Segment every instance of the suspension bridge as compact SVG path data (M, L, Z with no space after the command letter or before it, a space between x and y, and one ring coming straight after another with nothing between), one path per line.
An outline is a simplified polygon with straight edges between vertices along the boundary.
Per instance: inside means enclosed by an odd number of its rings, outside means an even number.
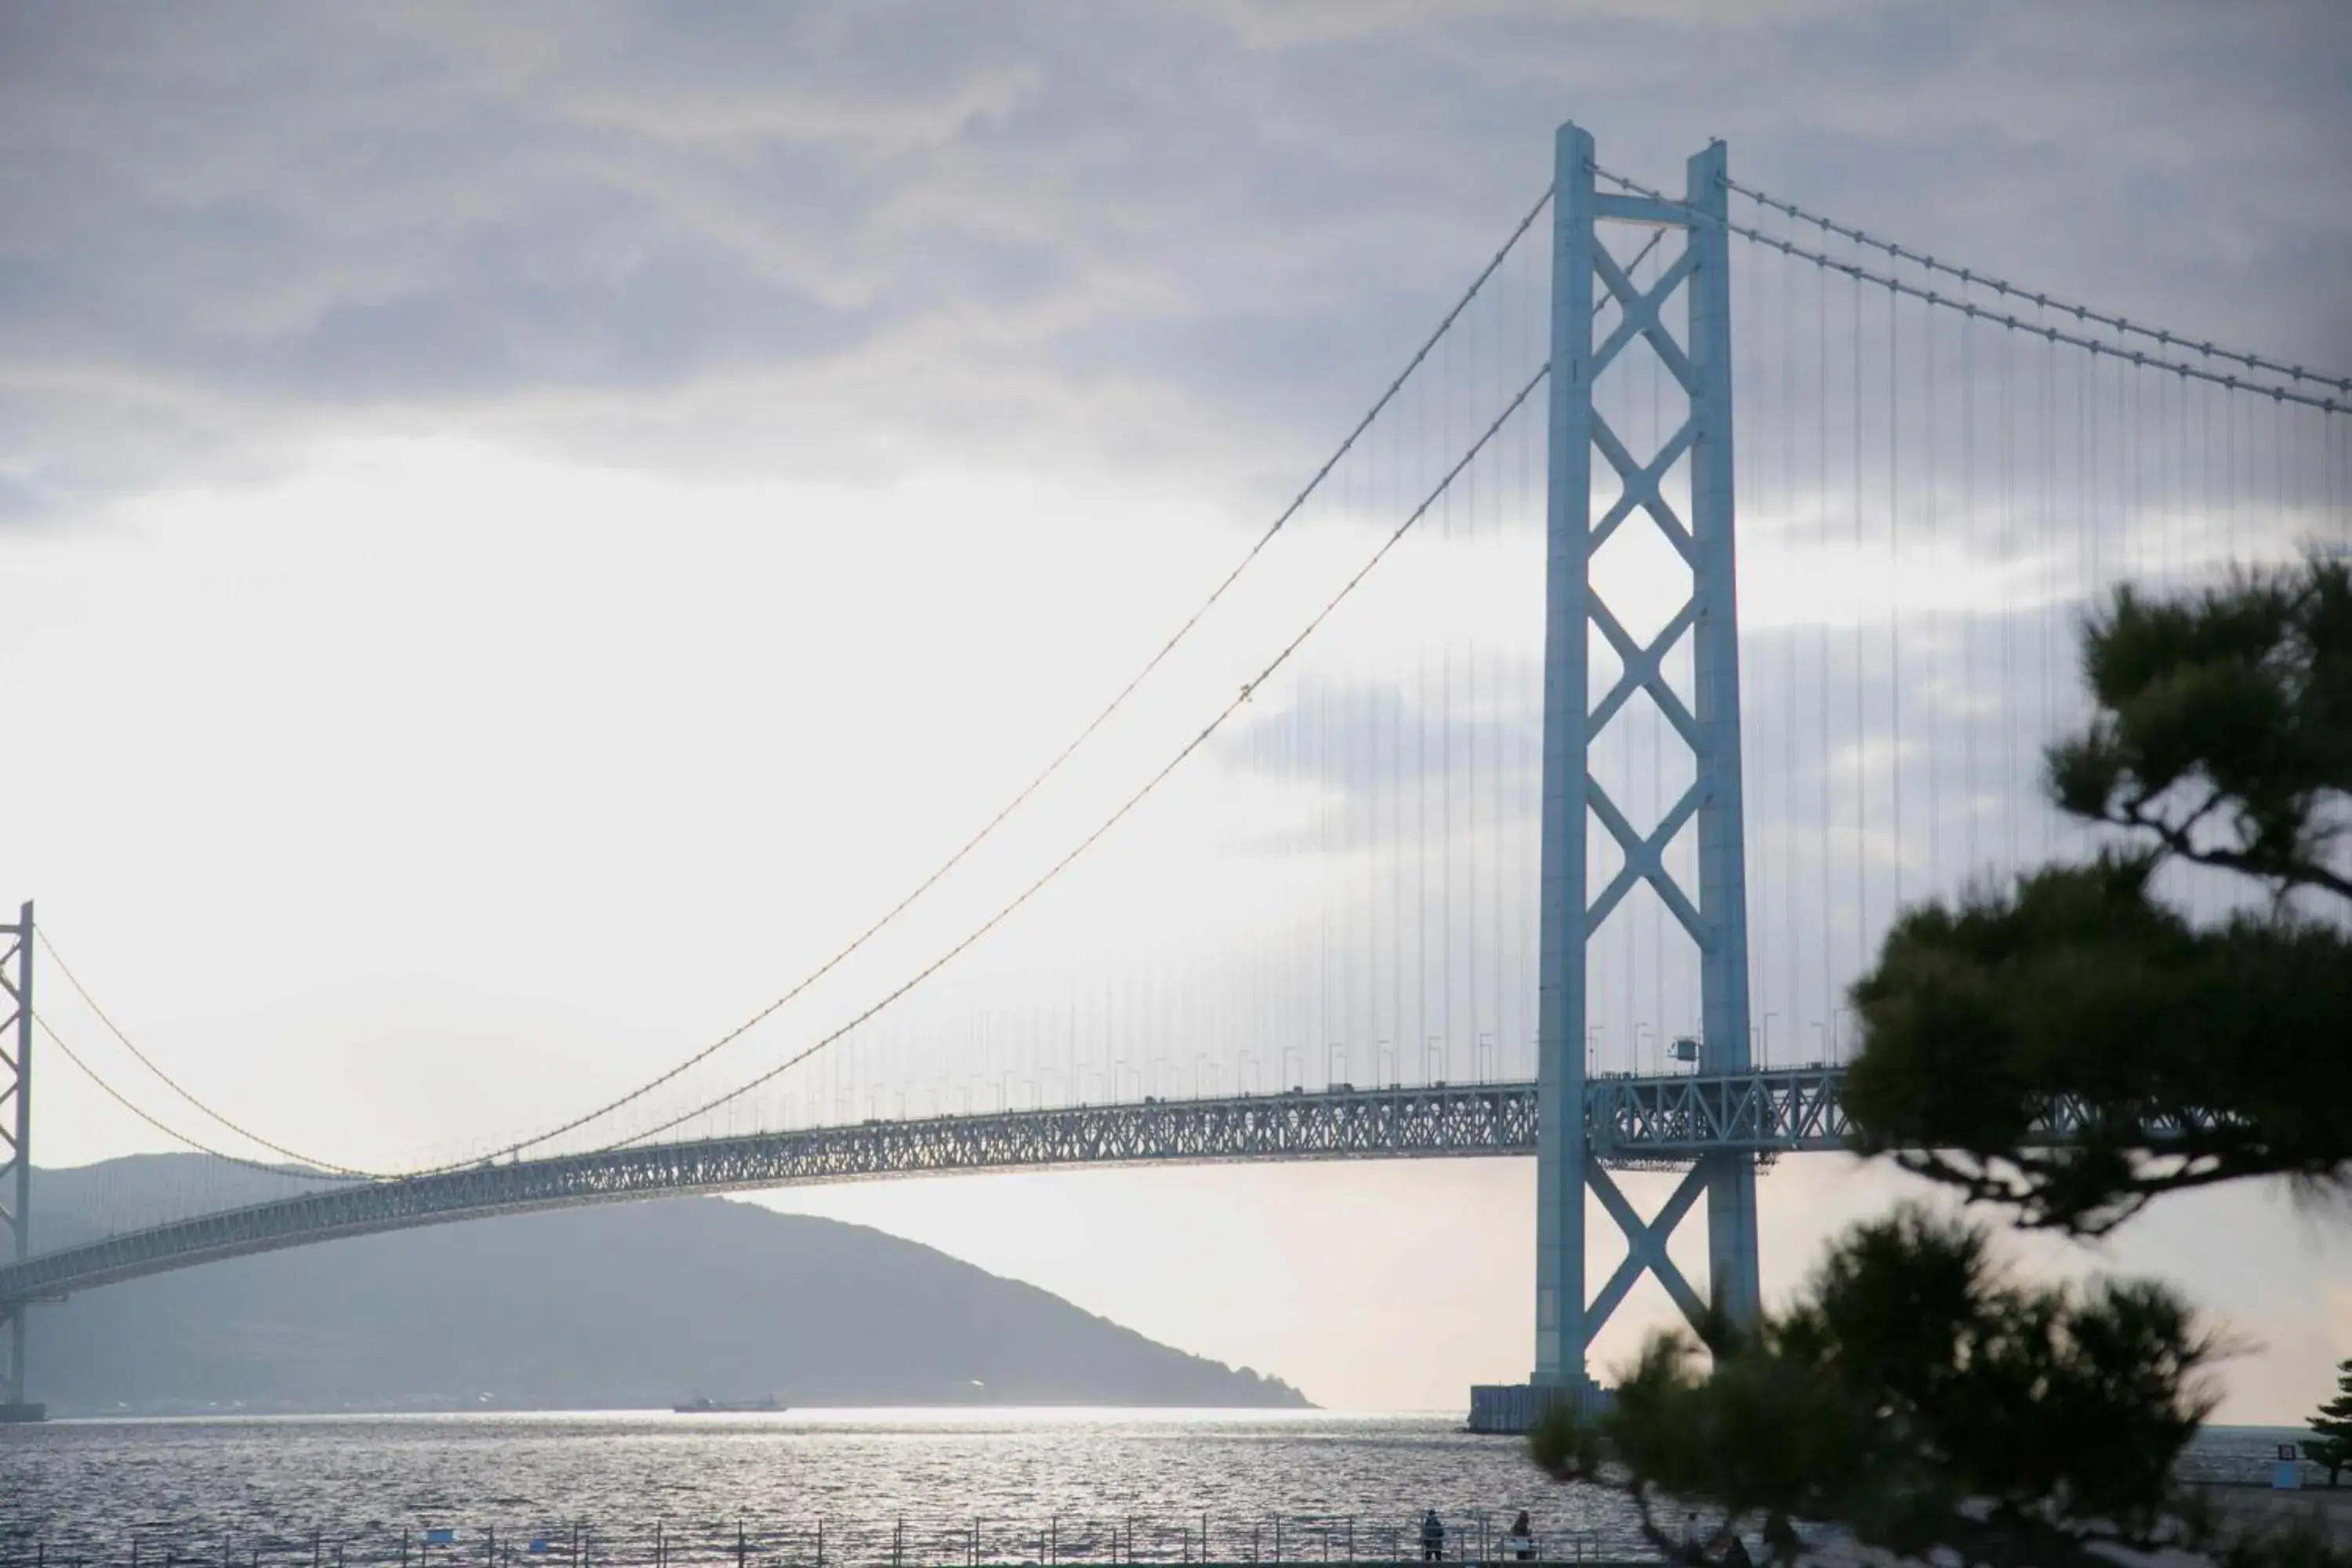
M1843 992L1897 908L2095 842L2039 800L2038 747L2082 716L2070 646L2079 615L2121 580L2175 585L2352 541L2352 381L2023 288L1738 183L1719 142L1689 159L1678 191L1611 173L1575 125L1559 131L1553 181L1309 481L1063 749L845 945L736 1029L561 1124L389 1171L319 1159L263 1137L197 1097L114 1026L26 906L0 932L0 1215L8 1415L37 1418L30 1309L121 1280L279 1247L539 1208L803 1184L1018 1169L1295 1160L1533 1157L1538 1190L1536 1338L1528 1384L1475 1391L1474 1422L1509 1427L1549 1398L1593 1398L1592 1342L1646 1276L1687 1316L1759 1310L1758 1169L1779 1157L1847 1148L1840 1061L1853 1048ZM138 1221L45 1250L31 1224L34 1061L51 1051L149 1129L278 1183L257 1201ZM1095 940L1118 888L1166 889L1150 942ZM1706 1289L1684 1277L1666 1244L1704 1210ZM1612 1171L1677 1172L1671 1195L1644 1216ZM157 1085L230 1136L198 1137L154 1106ZM1587 1245L1612 1231L1622 1254L1594 1291ZM1223 895L1191 904L1172 894L1208 865ZM2174 890L2209 914L2226 895L2189 877Z

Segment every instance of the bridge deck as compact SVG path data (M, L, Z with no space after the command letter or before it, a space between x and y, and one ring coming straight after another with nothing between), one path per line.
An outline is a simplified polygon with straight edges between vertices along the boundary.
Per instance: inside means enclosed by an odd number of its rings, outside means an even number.
M431 1175L347 1184L117 1235L0 1267L0 1306L247 1254L383 1231L579 1205L901 1176L1044 1168L1276 1161L1532 1155L1537 1149L1538 1086L1520 1081L1169 1100L869 1122L685 1142L491 1164ZM1816 1068L1718 1077L1604 1078L1587 1084L1587 1131L1596 1156L1619 1165L1685 1162L1712 1148L1777 1153L1844 1147L1847 1128L1837 1100L1840 1069Z

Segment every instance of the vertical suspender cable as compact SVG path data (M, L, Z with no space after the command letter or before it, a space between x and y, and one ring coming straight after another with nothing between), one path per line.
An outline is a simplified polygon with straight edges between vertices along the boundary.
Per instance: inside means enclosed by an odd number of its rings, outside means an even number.
M2186 427L2182 399L2186 394L2185 377L2166 378L2159 373L2157 378L2161 388L2159 403L2160 479L2164 489L2164 509L2168 545L2175 557L2170 571L2175 579L2201 563L2194 536L2185 539L2180 490L2182 476L2181 460Z
M2054 484L2053 427L2054 416L2053 377L2056 344L2053 338L2043 337L2038 416L2036 425L2037 467L2041 478L2039 507L2033 528L2042 559L2042 592L2038 618L2041 678L2042 735L2053 738L2056 731L2053 639L2058 600L2057 565L2058 552L2053 541L2053 494ZM2036 819L2041 827L2040 850L2042 860L2048 861L2052 847L2053 813L2037 801Z
M2014 563L2016 551L2012 488L2012 405L2011 395L2012 330L2001 327L1999 374L1999 479L2000 490L2002 638L2001 656L2000 700L2005 721L2002 779L2005 874L2014 871L2020 863L2017 832L2018 755L2018 725L2015 669L2016 607Z
M2240 500L2236 458L2236 400L2225 393L2220 401L2223 422L2222 454L2223 487L2230 552L2235 557L2239 552L2241 534L2239 515Z
M2328 476L2328 521L2333 537L2330 542L2340 548L2352 548L2352 415L2333 414L2321 416L2321 435Z
M1391 980L1390 1033L1397 1052L1393 1061L1396 1082L1402 1083L1409 1047L1404 1025L1404 842L1402 830L1404 763L1402 723L1406 705L1401 671L1390 682L1390 764L1388 773L1389 820L1385 846L1390 858L1391 917L1390 923L1391 951L1388 956Z
M1482 850L1486 857L1488 993L1486 1002L1494 1042L1494 1074L1498 1079L1508 1078L1504 979L1509 943L1504 921L1508 868L1507 850L1508 821L1504 813L1509 705L1505 647L1482 630L1486 668L1487 707L1481 720L1487 752L1486 830ZM1513 492L1507 440L1497 443L1493 451L1488 497L1487 541L1481 583L1491 583L1495 567L1507 561ZM1494 332L1494 380L1503 387L1515 369L1505 338L1508 321L1498 306Z
M2287 421L2290 416L2284 405L2274 399L2272 418L2274 450L2274 526L2284 531L2289 517L2286 495L2285 437Z
M1859 598L1853 602L1854 795L1855 973L1866 968L1870 928L1867 881L1867 846L1869 768L1865 720L1865 617ZM1855 247L1856 271L1851 281L1852 429L1853 461L1852 489L1853 570L1858 583L1864 570L1863 501L1864 466L1863 430L1863 357L1861 251Z
M1440 889L1440 1039L1449 1079L1453 1077L1454 1016L1453 891L1454 852L1453 827L1454 788L1453 733L1454 725L1454 637L1447 627L1440 654L1443 690L1440 726L1440 830L1439 840ZM1451 542L1452 521L1449 515L1441 536Z
M1465 801L1465 969L1468 991L1467 1025L1472 1047L1474 1078L1478 1068L1479 1005L1482 992L1478 983L1479 958L1479 808L1480 731L1477 638L1473 634L1465 647L1465 741L1469 756ZM1472 542L1469 557L1476 561L1475 512L1466 533Z
M1977 625L1982 615L1975 595L1970 594L1961 606L1963 634L1960 722L1962 727L1961 795L1965 853L1964 876L1976 877L1980 871L1977 829L1978 819L1977 720L1974 703L1978 680L1976 648ZM1977 558L1979 521L1974 510L1975 475L1978 455L1975 414L1978 390L1974 370L1975 314L1971 304L1960 326L1962 386L1961 500L1963 547L1971 569ZM1964 275L1962 299L1966 300L1968 285Z
M1802 952L1798 893L1799 805L1796 791L1800 752L1795 721L1798 709L1798 630L1792 593L1790 615L1779 633L1782 640L1784 674L1780 700L1782 711L1780 828L1784 868L1781 887L1786 909L1783 939L1786 945L1789 990L1786 1000L1790 1029L1800 1044L1807 1024L1798 1010L1804 994L1801 971ZM1796 353L1794 314L1798 276L1794 264L1784 258L1778 265L1781 309L1777 312L1780 353L1780 397L1775 412L1781 480L1782 539L1793 545L1799 457L1794 412L1797 405L1793 368ZM1793 238L1794 220L1790 219L1787 230Z
M1415 879L1416 905L1414 975L1418 1022L1411 1046L1426 1079L1433 1079L1426 1047L1429 1035L1428 894L1429 874L1428 824L1428 731L1431 720L1426 642L1416 649L1415 760L1416 874Z
M2137 509L2133 479L2137 454L2136 429L2137 410L2128 359L2118 355L2116 386L2115 458L2116 468L2115 516L2116 531L2114 574L2119 583L2143 576L2136 524Z
M2091 445L2091 402L2088 398L2088 377L2099 368L2095 362L2084 365L2082 357L2074 357L2074 595L2071 595L2078 614L2089 614L2098 589L2098 570L2095 566L2099 536L2091 519L2091 487L2087 478L2099 456ZM2074 845L2081 849L2086 833L2078 822Z
M1894 825L1893 906L1899 912L1905 895L1904 865L1910 848L1905 827L1902 789L1904 763L1902 709L1904 691L1901 627L1904 575L1897 541L1902 521L1899 486L1900 447L1899 362L1900 355L1899 292L1888 289L1887 454L1887 639L1890 676L1892 816Z
M2336 532L2336 543L2352 548L2352 415L2330 415L2327 421L2336 458L2332 469L2338 478L2331 504Z
M1939 767L1942 755L1942 714L1947 702L1944 678L1947 631L1938 586L1948 576L1941 558L1939 521L1941 479L1939 409L1937 394L1939 361L1939 325L1937 310L1931 304L1922 309L1925 351L1927 438L1925 453L1927 545L1925 591L1931 597L1927 614L1930 668L1927 686L1930 696L1926 779L1927 790L1928 885L1931 891L1942 885Z
M1318 1050L1331 1036L1332 1006L1331 906L1338 881L1332 871L1330 733L1330 688L1328 679L1317 679L1315 685L1315 728L1309 773L1317 790L1318 831L1318 981L1315 1037ZM1302 1085L1307 1068L1302 1066Z
M1496 1042L1495 1068L1498 1078L1514 1077L1509 975L1517 946L1515 927L1510 919L1516 874L1508 784L1513 764L1517 711L1509 643L1489 641L1490 797L1488 801L1490 865L1487 878L1491 989L1488 1000ZM1524 426L1516 426L1496 452L1491 498L1489 570L1507 567L1512 557L1525 474ZM1507 341L1507 331L1523 316L1497 317L1496 367L1498 379L1507 379L1513 366L1523 362Z
M2190 393L2187 376L2177 373L2168 378L2168 414L2163 437L2172 458L2168 488L2168 515L2180 551L2180 572L2202 577L2214 564L2215 547L2203 526L2203 519L2193 517L2188 507L2186 458L2189 427L2187 400Z
M2312 472L2312 447L2295 446L2295 511L2308 519L2306 538L2327 538L2336 521L2328 507L2328 479L2332 473L2327 461L2334 449L2328 443L2328 416L2316 409L2308 409L2296 416L2316 438L2316 452L2319 456L2319 472Z
M1830 754L1829 627L1825 613L1817 618L1817 733L1821 741L1815 761L1820 776L1821 830L1818 844L1822 938L1822 988L1817 1001L1823 1011L1824 1040L1832 1047L1827 1029L1836 1022L1833 1009L1832 850L1834 841L1832 800L1833 775ZM1823 569L1832 556L1828 469L1828 287L1826 268L1816 260L1817 416L1817 468L1815 503L1818 510L1818 539ZM1824 225L1822 241L1826 251L1829 231Z
M2095 354L2085 374L2091 382L2091 443L2087 447L2091 461L2091 482L2085 500L2091 514L2091 599L2095 600L2107 590L2107 556L2105 552L2107 510L2103 502L2107 495L2107 471L2098 457L2098 430L2107 409L2107 381L2105 369Z
M2168 477L2168 452L2169 432L2168 416L2168 387L2161 374L2153 377L2155 408L2151 420L2155 440L2155 473L2150 487L2152 497L2149 508L2158 521L2158 570L2167 580L2178 577L2178 537L2172 527L2167 482ZM2147 375L2137 378L2143 383L2141 395L2145 400Z
M2207 531L2213 528L2213 516L2219 493L2213 487L2213 400L2221 395L2221 389L2207 384L2197 391L2197 524ZM2229 538L2230 555L2237 555L2237 538Z
M1330 1041L1351 1039L1357 995L1354 981L1362 960L1363 945L1358 927L1369 915L1369 903L1354 896L1360 832L1359 793L1363 782L1357 753L1358 730L1352 721L1353 707L1347 669L1335 663L1329 674L1336 687L1339 736L1332 773L1340 819L1334 895L1343 900L1339 923L1341 962L1332 1032L1320 1042L1318 1053L1327 1077L1332 1073ZM1337 523L1341 530L1352 529L1356 515L1351 485L1344 489ZM1466 316L1457 330L1472 331L1475 316ZM1348 642L1343 632L1331 647L1345 648Z
M1455 855L1453 831L1454 702L1454 633L1445 616L1438 617L1444 638L1441 651L1442 708L1440 725L1440 963L1442 1049L1449 1080L1454 1075L1454 1016L1453 893ZM1450 487L1444 504L1439 539L1445 556L1439 581L1456 564L1454 494ZM1452 452L1454 379L1450 374L1444 384L1447 395L1442 410L1443 452Z
M1533 938L1529 923L1528 869L1534 859L1533 851L1522 849L1517 837L1529 822L1528 735L1525 672L1521 667L1519 687L1512 700L1513 776L1517 787L1515 793L1514 831L1507 840L1508 863L1513 872L1511 891L1514 939L1509 949L1517 960L1508 994L1520 997L1523 1009L1534 993L1534 979L1527 959ZM1534 446L1533 421L1522 418L1517 428L1518 503L1515 521L1523 532L1528 527L1532 497L1531 463ZM1523 333L1532 338L1536 319L1532 305L1535 297L1532 289L1522 291L1527 303L1518 313ZM1526 1074L1536 1077L1538 1062L1531 1051ZM1513 1037L1534 1032L1523 1016Z
M1663 900L1654 896L1647 900L1651 910L1654 1037L1662 1051L1669 1031L1665 997L1667 954L1665 911ZM1650 821L1654 826L1664 815L1663 755L1664 718L1654 703L1644 704L1651 745L1650 766ZM1645 355L1650 407L1647 432L1647 449L1654 454L1664 444L1661 402L1661 370L1656 355ZM1664 269L1663 260L1652 265L1652 285ZM1685 244L1691 244L1686 230Z
M2329 478L2329 513L2339 542L2352 543L2352 416L2323 416L2323 431Z
M2126 490L2125 548L2134 574L2145 578L2152 575L2147 558L2147 544L2144 522L2146 509L2142 487L2145 465L2143 390L2139 377L2132 374L2128 362L2124 367L2126 408L2124 435L2128 459Z
M1479 669L1485 623L1472 616L1465 629L1465 741L1467 752L1464 805L1465 947L1465 1026L1470 1042L1474 1079L1484 1067L1478 1044L1484 1017L1480 973L1482 958L1480 913L1490 868L1484 864L1481 811L1484 759L1481 740L1484 699ZM1473 588L1482 581L1482 515L1493 512L1496 492L1491 478L1466 489L1462 576ZM1473 379L1466 407L1475 430L1477 413L1488 399ZM1486 380L1496 380L1501 360L1499 337L1488 344ZM1464 478L1475 479L1479 473L1475 465Z
M2167 578L2174 584L2185 584L2203 565L2192 540L2184 542L2179 506L2173 487L2175 466L2170 460L2178 446L2173 423L2176 402L2171 380L2159 371L2148 373L2158 388L2156 439L2158 445L2157 482L2159 493L2158 511L2162 521Z
M1749 963L1748 966L1748 1015L1751 1020L1764 1020L1769 1009L1762 991L1770 970L1768 907L1771 889L1769 855L1759 849L1759 838L1751 836L1745 841L1751 872L1746 882L1747 904L1745 914L1750 934ZM1759 318L1758 275L1751 249L1726 245L1732 254L1733 287L1739 296L1734 328L1740 331ZM1762 777L1757 726L1743 720L1739 735L1744 800L1751 805L1762 803L1759 788ZM1736 358L1730 370L1735 381L1734 402L1736 407L1757 407L1757 374ZM1744 710L1753 710L1759 692L1744 642L1740 651ZM1763 1059L1759 1042L1751 1047L1751 1061L1760 1064ZM1751 452L1757 426L1748 426ZM1738 199L1734 192L1727 199L1727 205ZM1752 353L1745 363L1751 368L1756 363Z
M1471 1079L1478 1077L1477 946L1476 915L1478 887L1476 815L1477 793L1477 726L1476 637L1475 629L1465 630L1465 688L1464 726L1467 764L1465 784L1465 818L1461 858L1465 874L1465 1020L1471 1048ZM1454 570L1465 580L1473 580L1477 553L1477 465L1465 472L1461 562ZM1465 378L1465 405L1475 417L1475 405L1482 401L1478 379L1477 344L1475 335L1469 341L1470 369Z

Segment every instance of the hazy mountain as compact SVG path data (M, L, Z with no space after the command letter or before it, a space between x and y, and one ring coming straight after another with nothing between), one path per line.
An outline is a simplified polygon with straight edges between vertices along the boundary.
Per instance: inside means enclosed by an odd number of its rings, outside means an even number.
M249 1408L656 1408L701 1394L723 1400L772 1395L790 1405L1080 1404L1152 1405L1305 1405L1289 1385L1160 1344L1039 1290L872 1229L714 1198L683 1198L488 1219L321 1244L112 1285L34 1312L33 1392L58 1413L243 1405ZM232 1170L198 1156L149 1156L35 1176L35 1240L44 1250L173 1214L283 1194L309 1183Z

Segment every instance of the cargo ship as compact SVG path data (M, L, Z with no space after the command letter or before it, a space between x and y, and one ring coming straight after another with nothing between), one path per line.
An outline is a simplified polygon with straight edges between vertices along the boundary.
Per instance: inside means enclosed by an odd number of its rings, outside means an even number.
M752 1401L723 1402L702 1398L674 1405L674 1414L777 1413L789 1408L770 1397Z

